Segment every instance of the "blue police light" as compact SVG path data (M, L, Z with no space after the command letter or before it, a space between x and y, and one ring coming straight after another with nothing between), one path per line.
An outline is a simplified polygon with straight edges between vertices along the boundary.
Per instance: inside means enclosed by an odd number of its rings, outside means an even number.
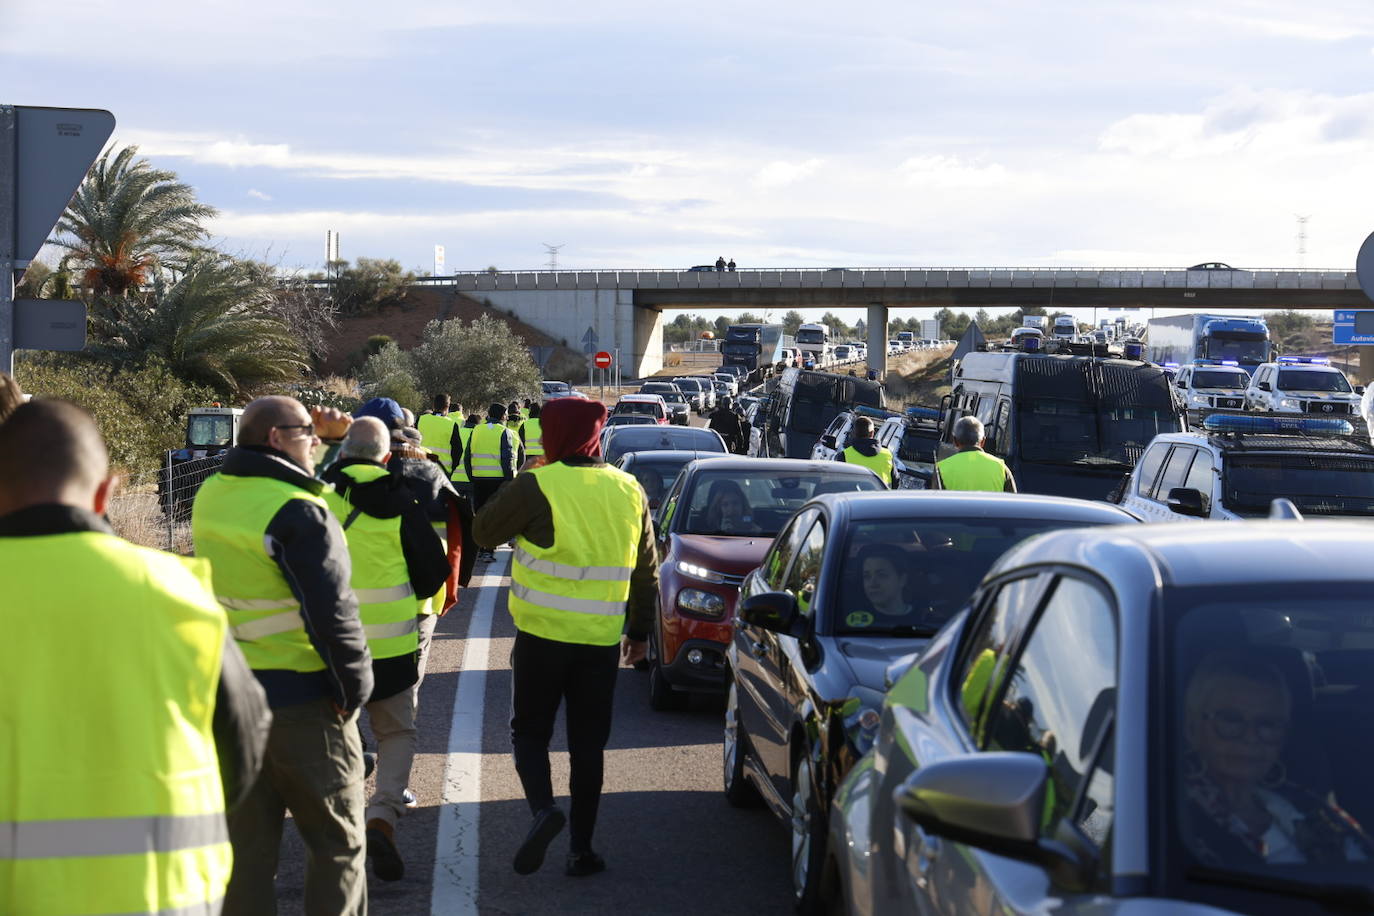
M1222 361L1212 358L1197 357L1192 361L1195 366L1212 365L1218 365Z
M1042 338L1038 335L1027 335L1022 338L1021 342L1023 351L1028 352L1037 352L1041 350Z
M1239 415L1211 415L1204 420L1203 428L1210 432L1248 433L1253 434L1276 433L1300 434L1312 436L1347 436L1353 434L1353 427L1348 421L1332 418L1268 417Z
M1167 369L1174 370L1179 368L1179 364L1175 362L1168 362L1161 364L1161 368Z
M941 415L939 410L935 408L918 406L910 406L906 408L906 416L912 419L939 419Z
M1330 359L1326 357L1301 357L1285 356L1278 359L1278 363L1303 364L1330 365Z
M1132 360L1138 360L1142 358L1143 350L1143 345L1137 342L1128 343L1123 346L1123 355L1125 359Z
M1227 366L1232 366L1234 367L1239 366L1239 362L1234 360L1223 360L1220 365Z

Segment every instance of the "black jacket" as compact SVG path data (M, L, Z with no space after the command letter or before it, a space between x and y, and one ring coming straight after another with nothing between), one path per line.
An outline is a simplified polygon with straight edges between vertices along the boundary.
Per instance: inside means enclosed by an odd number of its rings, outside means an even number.
M749 444L749 433L748 428L742 418L731 409L719 407L710 414L708 427L720 434L725 441L728 448L735 453L742 453Z
M217 686L212 726L226 804L230 809L242 801L254 783L261 768L272 718L263 689L259 685L231 634L226 630L219 682ZM44 536L83 532L114 533L106 521L93 513L73 506L50 504L31 507L0 517L0 539L7 537ZM58 636L54 645L61 644Z
M404 481L433 524L447 523L451 512L457 517L462 533L463 545L472 545L472 549L464 549L461 554L458 584L464 586L469 583L477 552L472 536L473 512L469 498L459 493L439 465L434 462L401 457L393 453L387 464L390 473Z
M328 698L344 710L355 710L367 702L373 690L371 660L351 583L351 564L343 531L330 510L304 499L290 499L272 518L265 533L268 549L301 607L308 638L326 666L322 672L303 673L285 670L255 670L273 708ZM227 452L220 472L234 476L264 477L289 483L317 495L323 492L324 483L309 475L281 452L262 447L236 447Z

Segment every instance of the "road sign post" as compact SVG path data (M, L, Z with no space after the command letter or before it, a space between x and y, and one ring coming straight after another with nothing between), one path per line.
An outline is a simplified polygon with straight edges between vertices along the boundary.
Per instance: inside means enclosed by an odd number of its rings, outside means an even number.
M611 366L612 360L611 354L606 351L598 351L593 358L593 364L600 372L600 396L604 401L606 382L606 370Z
M26 269L40 250L114 128L115 120L109 111L0 105L0 370L12 373L14 349L80 349L84 346L85 308L81 302L14 301L15 272ZM75 332L80 329L79 345Z

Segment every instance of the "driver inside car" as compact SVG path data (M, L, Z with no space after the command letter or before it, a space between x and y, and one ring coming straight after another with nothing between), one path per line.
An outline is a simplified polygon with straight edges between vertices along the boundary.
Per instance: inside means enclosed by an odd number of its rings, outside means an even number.
M738 484L730 480L718 480L712 483L706 515L706 527L709 531L724 535L743 535L760 533L761 529L752 520L751 507L743 491Z

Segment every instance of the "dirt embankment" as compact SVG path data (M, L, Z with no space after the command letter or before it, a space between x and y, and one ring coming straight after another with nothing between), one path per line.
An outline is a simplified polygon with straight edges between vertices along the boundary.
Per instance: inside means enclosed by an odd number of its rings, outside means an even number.
M950 392L950 372L952 348L932 351L912 351L889 360L887 377L884 381L889 408L897 409L914 405L938 407L942 397Z
M553 353L545 367L544 378L574 381L586 379L586 358L560 341L496 308L488 306L451 288L433 287L416 287L411 289L404 304L385 308L373 314L343 318L334 337L332 349L321 370L322 375L347 375L361 363L360 356L370 338L376 335L387 335L403 349L414 348L421 340L425 326L431 321L457 319L469 323L483 315L491 316L507 324L515 335L531 347L554 347Z

